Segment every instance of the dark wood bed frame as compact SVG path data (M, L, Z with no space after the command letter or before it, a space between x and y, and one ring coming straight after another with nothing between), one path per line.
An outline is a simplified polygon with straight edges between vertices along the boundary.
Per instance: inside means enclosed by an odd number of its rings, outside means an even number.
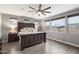
M23 50L24 48L32 46L43 42L46 42L46 33L33 33L35 34L22 35L20 35L20 37L22 40L20 42L20 46L21 48L19 49ZM33 27L34 29L34 24L30 23L31 24L23 23L18 22L18 33L22 28L27 27Z
M20 30L24 28L25 27L30 27L35 28L35 24L34 23L30 23L18 22L18 24L17 31L20 32Z
M35 34L23 35L20 36L21 38L22 39L20 43L21 49L22 50L25 48L38 44L44 42L46 42L46 33L37 33Z

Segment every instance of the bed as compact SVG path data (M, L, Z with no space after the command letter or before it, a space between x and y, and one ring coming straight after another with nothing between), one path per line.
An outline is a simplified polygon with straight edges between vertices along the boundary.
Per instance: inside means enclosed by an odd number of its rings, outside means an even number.
M29 27L34 28L34 24L31 24L27 26L26 24L27 23L19 23L18 26L18 33L19 39L20 49L23 50L25 48L30 47L34 45L36 45L40 43L46 42L46 33L44 32L31 31L30 32L24 31L21 32L20 30L25 27L27 27L31 26ZM26 25L26 26L25 26L25 25Z

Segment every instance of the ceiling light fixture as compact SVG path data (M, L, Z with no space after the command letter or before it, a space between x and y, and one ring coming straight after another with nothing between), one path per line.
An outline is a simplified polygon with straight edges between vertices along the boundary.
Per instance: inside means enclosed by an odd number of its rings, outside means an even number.
M40 16L41 14L41 12L37 12L37 15Z
M34 11L39 17L42 13L42 15L47 15L45 14L51 13L51 11L47 11L48 9L52 9L51 8L50 6L46 8L43 8L42 10L42 4L39 4L38 7L38 9L37 9L33 7L29 6L30 9L32 9L32 11L26 11L29 12L33 13ZM24 10L24 8L21 9Z

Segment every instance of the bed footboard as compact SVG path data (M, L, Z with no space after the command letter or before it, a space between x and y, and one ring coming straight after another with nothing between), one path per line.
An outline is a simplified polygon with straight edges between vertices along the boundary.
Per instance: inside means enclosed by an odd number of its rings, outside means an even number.
M38 44L44 42L46 42L46 33L37 33L33 34L23 35L20 35L21 41L20 42L21 50L23 50L25 48Z

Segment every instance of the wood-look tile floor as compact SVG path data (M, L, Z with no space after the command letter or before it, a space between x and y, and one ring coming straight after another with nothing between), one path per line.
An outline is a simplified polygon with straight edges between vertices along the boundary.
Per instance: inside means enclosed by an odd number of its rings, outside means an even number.
M47 42L46 43L42 43L31 47L26 48L22 51L20 51L20 47L18 43L19 42L7 43L2 45L2 51L4 55L4 53L7 54L79 54L79 48L74 47L69 45L64 44L51 40L47 40Z

